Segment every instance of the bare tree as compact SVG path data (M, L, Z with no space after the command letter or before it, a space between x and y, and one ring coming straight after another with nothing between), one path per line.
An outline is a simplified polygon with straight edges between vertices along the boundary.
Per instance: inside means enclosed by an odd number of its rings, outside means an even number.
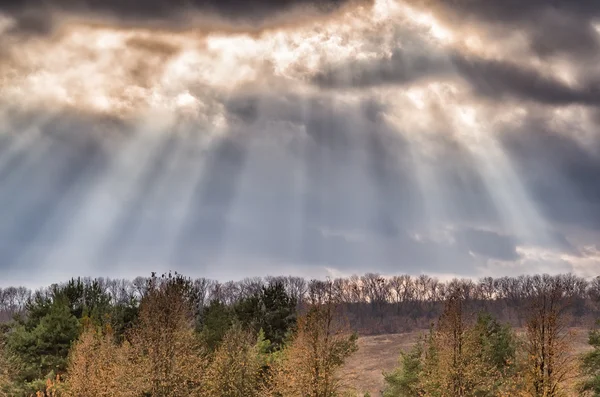
M526 392L533 397L556 397L562 395L566 387L566 383L575 375L574 359L570 352L571 339L566 318L566 310L574 295L573 280L565 277L545 275L541 276L534 276L526 280L529 306L526 318L526 332L525 349L527 354L526 363Z

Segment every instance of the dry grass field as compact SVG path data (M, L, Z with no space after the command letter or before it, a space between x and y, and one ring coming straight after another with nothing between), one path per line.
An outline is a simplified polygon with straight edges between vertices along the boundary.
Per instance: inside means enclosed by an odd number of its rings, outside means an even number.
M359 348L358 352L348 360L342 371L347 387L352 390L356 390L360 397L367 391L372 397L381 396L381 391L384 386L383 372L390 372L398 365L400 352L407 351L424 331L414 331L416 332L361 337L358 342ZM588 350L587 339L587 329L572 329L573 335L573 354L580 354Z

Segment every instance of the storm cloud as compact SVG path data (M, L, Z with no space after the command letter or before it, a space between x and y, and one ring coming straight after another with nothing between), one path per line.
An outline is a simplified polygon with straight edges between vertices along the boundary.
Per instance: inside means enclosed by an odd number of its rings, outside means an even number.
M585 57L596 56L599 42L597 33L594 25L600 16L600 6L595 0L561 0L549 2L544 0L535 0L524 2L514 0L499 2L491 0L461 0L450 2L438 0L410 0L411 4L430 9L453 24L477 23L483 29L510 34L520 33L524 34L532 51L539 55L548 56L562 53L575 54Z
M600 103L600 86L573 86L547 75L542 71L502 60L488 59L456 53L442 53L435 49L415 51L396 49L390 57L362 62L352 62L318 74L312 78L317 85L328 88L361 88L394 84L399 85L410 85L424 80L460 78L466 82L476 94L494 100L503 100L509 97L553 105L568 105L575 104L596 105Z
M117 25L145 27L157 27L177 30L195 28L209 30L217 28L226 29L253 29L293 22L293 18L285 17L289 14L312 13L312 16L327 15L350 3L358 3L358 0L254 0L247 1L239 0L193 0L189 1L153 0L146 1L134 0L53 0L49 1L39 0L1 0L0 11L14 18L16 23L11 31L19 33L48 33L65 17ZM364 5L367 0L361 0Z

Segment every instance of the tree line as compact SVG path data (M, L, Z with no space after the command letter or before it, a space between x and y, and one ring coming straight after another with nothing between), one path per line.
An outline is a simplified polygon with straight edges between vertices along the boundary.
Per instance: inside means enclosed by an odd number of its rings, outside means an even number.
M425 328L442 313L443 303L455 290L460 289L467 303L492 314L501 321L517 326L523 326L522 311L532 292L539 288L544 276L540 275L496 278L487 277L479 280L465 279L455 279L444 282L426 275L413 276L405 275L386 277L376 273L368 273L362 276L353 276L325 281L321 280L309 280L299 277L258 277L235 281L221 282L204 278L191 280L199 312L216 302L229 307L254 295L264 287L276 283L282 285L286 293L300 306L316 293L331 285L332 293L338 303L344 306L344 310L353 329L362 334L371 334L401 332ZM600 277L589 280L569 274L555 276L562 281L573 296L573 303L570 307L570 325L591 326L600 313ZM133 280L100 278L85 278L76 280L95 294L104 294L112 303L120 306L139 301L145 294L148 278L138 277ZM14 314L22 312L30 299L42 299L53 294L54 285L34 292L24 287L10 287L0 290L0 322L10 320Z
M386 386L383 397L413 397L417 396L446 397L539 397L600 396L600 333L596 328L589 331L589 351L580 355L574 351L573 333L569 326L573 307L581 297L579 291L573 287L572 278L560 276L546 276L532 277L526 300L522 305L523 328L517 331L508 324L504 324L488 312L468 307L464 289L455 289L446 299L439 319L411 350L401 354L400 366L394 371L385 375Z
M350 331L330 288L313 292L305 297L301 310L295 298L287 293L281 281L272 280L244 298L228 303L215 299L204 306L196 282L181 275L171 273L160 276L154 275L135 285L136 293L115 299L99 280L76 279L33 293L10 322L4 323L0 337L0 396L79 397L97 396L126 397L216 397L303 396L326 397L338 395L341 385L336 371L356 349L357 335Z
M399 368L386 376L385 396L469 397L504 396L560 397L571 391L600 397L600 332L590 331L590 352L581 358L572 353L570 327L597 320L598 279L587 280L570 275L542 275L442 282L427 276L402 276L386 278L376 274L329 280L306 280L295 277L270 277L223 283L168 273L132 280L74 279L32 292L24 288L5 288L0 295L6 320L0 327L0 396L100 396L165 397L169 396L228 397L337 397L353 392L344 389L338 370L357 348L357 333L376 333L389 330L430 329L411 351L402 354Z

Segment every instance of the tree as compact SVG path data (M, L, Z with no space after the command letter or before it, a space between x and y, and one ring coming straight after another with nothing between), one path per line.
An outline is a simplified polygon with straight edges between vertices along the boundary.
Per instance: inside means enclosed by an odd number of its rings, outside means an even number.
M267 286L263 286L260 291L240 301L234 308L235 314L238 320L244 325L253 329L256 335L261 330L265 333L265 338L271 342L270 350L273 351L281 349L287 336L292 329L296 322L296 300L287 293L283 282L279 281L274 281Z
M503 375L510 374L509 370L514 361L515 347L514 340L509 328L500 324L488 314L480 314L475 325L465 319L462 288L456 287L445 303L444 311L436 326L431 328L429 334L418 342L410 352L401 354L401 366L393 372L385 375L386 385L384 397L434 396L439 397L494 396L499 395L507 389Z
M57 374L61 374L66 371L68 354L72 343L77 337L79 333L79 322L71 313L68 306L59 300L52 303L48 306L48 312L42 317L33 317L18 325L8 334L7 347L13 365L18 369L13 380L20 384L25 385L26 391L28 388L27 384L49 377L53 378ZM33 389L38 388L34 385Z
M66 384L67 396L78 397L92 396L105 397L136 397L142 394L144 385L135 380L140 379L139 366L135 362L130 344L126 341L121 345L116 344L111 328L107 327L104 331L92 325L88 324L71 351L69 359L68 375Z
M525 351L527 355L525 366L525 390L528 396L537 397L554 397L562 395L566 390L566 383L575 376L575 363L573 358L569 353L571 349L570 342L571 337L565 315L565 311L568 306L571 291L567 289L563 278L559 276L555 277L545 276L535 276L532 280L529 299L529 309L526 321L526 328Z
M1 327L0 332L0 397L6 397L9 395L7 391L10 387L10 363L7 356L6 347L6 341L5 337L6 327Z
M422 341L419 341L410 351L401 353L401 363L400 367L390 373L383 374L386 386L382 397L412 397L421 395L420 383L422 379L424 346Z
M489 314L485 312L479 313L473 332L478 339L477 343L481 346L481 352L483 357L487 360L499 371L507 376L506 372L515 367L517 343L511 328L508 324L502 324Z
M482 341L475 329L465 321L463 310L463 301L462 290L459 288L450 295L445 305L444 311L434 332L430 334L424 362L421 386L426 396L450 397L491 396L497 383L499 375L482 348Z
M210 351L215 351L232 325L235 319L235 314L230 307L216 299L211 301L209 305L204 308L201 320L201 335L202 339Z
M264 394L266 385L263 371L268 360L266 351L269 344L264 338L264 334L260 333L258 340L253 334L243 330L239 324L235 324L227 333L214 355L207 370L205 396L210 397L258 397Z
M134 296L130 296L126 301L116 302L112 308L110 318L110 325L115 337L119 341L123 341L126 334L137 322L139 314L139 302Z
M582 359L582 371L586 378L580 385L580 391L588 393L595 397L600 397L600 330L592 330L589 334L588 343L593 349L585 354Z
M78 278L69 280L66 284L60 286L56 285L52 287L52 291L53 299L64 299L74 316L79 319L86 317L90 318L95 322L101 324L108 320L110 316L111 306L111 296L106 292L98 279L91 280L89 279L84 280Z
M168 274L159 278L153 275L148 281L148 285L140 305L139 321L130 334L129 338L137 365L142 369L138 384L144 385L147 396L158 397L198 396L202 392L203 375L206 364L206 353L194 329L194 295L190 291L192 285L191 281L177 274Z
M337 371L349 356L357 350L357 336L346 331L338 311L338 307L333 297L330 281L312 297L312 302L306 314L298 319L297 332L290 344L283 352L283 358L275 370L274 391L280 395L287 397L330 397L337 396L340 390L340 380L337 375Z

